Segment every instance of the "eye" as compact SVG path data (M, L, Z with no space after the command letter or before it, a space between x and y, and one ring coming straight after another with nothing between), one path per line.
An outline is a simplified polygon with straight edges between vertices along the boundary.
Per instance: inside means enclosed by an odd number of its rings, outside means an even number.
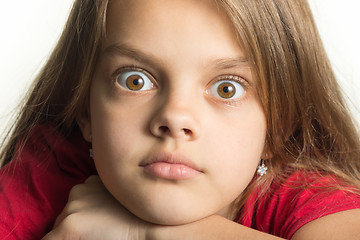
M148 76L140 71L124 71L117 75L116 80L117 81L119 85L128 90L133 91L140 91L149 90L155 87L153 83Z
M241 83L235 80L221 80L212 85L208 91L208 93L209 93L217 97L219 97L223 99L235 99L241 97L245 92L244 88Z

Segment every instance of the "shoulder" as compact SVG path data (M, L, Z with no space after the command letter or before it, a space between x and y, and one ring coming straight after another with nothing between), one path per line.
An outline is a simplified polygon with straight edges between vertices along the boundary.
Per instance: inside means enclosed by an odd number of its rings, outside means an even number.
M65 136L51 126L43 125L34 127L26 141L17 143L16 157L10 162L0 169L0 210L2 218L0 218L0 238L5 237L14 237L17 239L39 239L51 226L55 218L66 204L69 192L73 185L83 182L89 176L95 173L95 168L88 154L88 147L79 134L75 132L69 136ZM37 227L31 228L27 226L36 226Z
M353 188L332 175L323 175L301 171L296 171L291 174L281 182L273 182L266 194L255 201L258 197L255 193L250 197L243 210L245 219L248 225L259 230L289 239L293 236L295 232L308 223L325 216L343 211L360 208L360 195L353 192Z
M53 126L48 124L41 124L32 128L28 136L18 141L15 152L15 156L12 162L16 162L16 167L21 167L28 164L38 166L36 167L43 168L45 172L52 167L66 170L69 166L80 167L85 170L86 169L90 170L87 166L94 167L89 156L89 150L90 144L83 139L80 131L76 129L71 132L70 134L66 135L62 133ZM82 166L77 166L78 164L82 164Z

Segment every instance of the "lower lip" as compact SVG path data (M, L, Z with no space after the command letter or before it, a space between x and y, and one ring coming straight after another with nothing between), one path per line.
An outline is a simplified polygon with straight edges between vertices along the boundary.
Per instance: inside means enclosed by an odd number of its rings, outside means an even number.
M199 175L201 173L200 172L186 165L182 164L175 164L163 162L157 162L144 166L144 171L149 174L155 177L160 178L172 180L184 180L193 178Z

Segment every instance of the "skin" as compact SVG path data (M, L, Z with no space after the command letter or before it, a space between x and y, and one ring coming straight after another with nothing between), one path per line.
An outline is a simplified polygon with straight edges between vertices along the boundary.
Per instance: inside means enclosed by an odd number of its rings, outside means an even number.
M111 1L108 13L107 38L95 71L90 94L90 117L80 119L84 137L88 140L92 140L94 159L99 175L107 189L124 206L138 217L152 223L171 225L188 223L215 214L229 218L229 207L251 181L263 152L266 130L265 116L256 96L256 81L253 77L245 54L238 44L236 36L227 18L218 8L208 1L177 0L173 1L160 0L156 1L136 0L132 1ZM149 157L161 155L180 160L186 158L186 164L197 170L188 169L194 176L184 179L176 179L148 174L142 165ZM127 79L135 74L140 75L148 85L144 90L135 91L128 89L119 79ZM238 92L231 100L218 94L220 81L226 81ZM169 158L161 157L164 161Z
M75 186L71 191L68 203L64 210L57 220L53 230L43 238L43 240L78 239L85 239L90 240L105 239L109 240L116 239L147 239L166 240L170 239L175 240L191 239L202 240L232 239L241 240L255 239L262 240L271 240L280 239L278 237L248 228L222 217L218 215L213 215L188 224L173 226L163 226L149 223L138 218L125 209L106 189L98 176L92 176L83 184ZM341 239L357 240L359 235L360 209L355 209L331 214L308 223L299 229L292 238L292 240L303 240L314 239L318 240Z
M255 94L256 83L246 62L238 60L246 57L236 42L236 38L225 16L207 1L175 0L135 0L129 1L113 0L108 11L108 37L97 65L92 85L90 99L90 117L79 116L78 121L85 139L93 143L94 160L100 175L91 177L85 183L75 186L70 194L68 203L56 222L53 230L45 236L44 240L71 239L198 239L261 239L268 240L280 238L248 228L229 220L228 209L232 202L243 190L252 178L260 157L264 157L265 118ZM292 240L323 239L358 239L360 216L358 209L328 215L306 224L295 233ZM158 152L175 153L174 158L184 156L197 167L198 173L186 179L175 179L166 174L155 176L145 171L141 164L144 160ZM137 66L151 73L153 84L145 91L129 91L117 81L124 71L116 70L124 66ZM234 100L221 99L212 88L219 77L224 75L239 76L244 80L244 92ZM136 58L133 51L108 50L113 44L136 48ZM225 64L224 59L238 59Z

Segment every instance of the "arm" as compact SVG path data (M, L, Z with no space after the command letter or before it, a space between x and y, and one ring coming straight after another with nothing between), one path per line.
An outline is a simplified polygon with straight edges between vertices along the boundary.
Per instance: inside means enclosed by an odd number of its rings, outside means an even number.
M151 232L152 239L160 240L177 239L186 239L207 240L226 239L247 240L251 239L262 240L273 240L282 239L275 236L258 231L244 226L219 216L214 215L201 220L196 222L185 225L175 226L162 226L154 227Z
M154 239L173 239L174 235L179 237L175 239L205 239L209 240L216 239L235 239L239 240L246 239L262 239L266 240L277 239L281 239L274 236L251 229L230 221L218 216L212 216L205 219L188 225L172 227L162 227L155 229L155 236ZM360 209L354 209L328 215L313 221L305 225L298 230L290 240L307 240L311 239L316 240L327 240L331 239L338 240L344 239L351 240L355 240L359 239L360 233ZM156 233L159 230L159 234Z
M293 236L292 240L297 240L314 239L318 240L341 239L354 240L359 239L360 233L360 209L353 209L328 215L313 221L305 225L298 230Z
M120 205L110 194L105 188L98 177L91 177L83 184L75 186L72 190L69 197L69 202L55 223L54 230L45 236L44 240L70 239L109 239L154 239L158 240L165 239L177 239L181 240L186 239L235 239L239 240L244 239L275 240L280 238L251 229L216 215L188 224L176 226L161 226L145 222L133 215Z
M55 226L54 230L47 235L43 240L72 239L134 239L154 239L158 240L181 239L195 239L199 240L204 239L208 240L217 239L233 239L240 240L244 239L275 240L280 238L246 227L216 215L211 216L192 223L176 226L161 226L145 222L133 215L120 205L107 191L98 177L92 177L84 184L78 185L72 190L67 207L59 217ZM350 210L342 212L331 214L310 222L299 229L294 235L292 240L303 240L314 239L318 240L339 239L356 240L360 234L360 210Z

